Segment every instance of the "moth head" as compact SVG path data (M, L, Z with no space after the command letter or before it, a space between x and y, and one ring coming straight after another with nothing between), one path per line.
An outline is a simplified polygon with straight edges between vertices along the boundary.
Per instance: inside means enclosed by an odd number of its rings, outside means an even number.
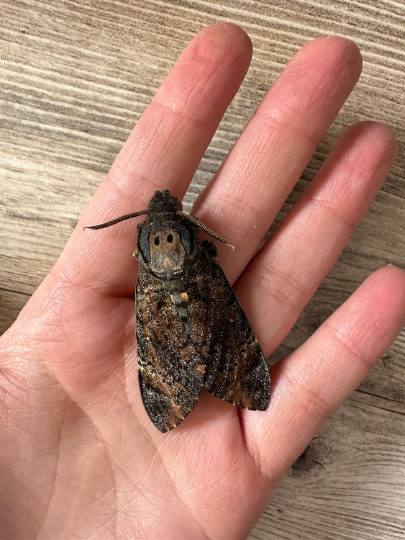
M186 261L191 262L201 249L201 245L197 230L202 229L215 238L233 248L232 244L200 222L197 218L190 216L182 211L182 204L178 198L171 195L168 189L162 191L156 191L150 200L147 209L128 214L102 224L84 228L96 230L105 228L131 218L143 215L147 216L144 222L138 225L138 251L139 261L155 275L162 279L177 279L183 276L187 269Z
M151 198L148 204L147 213L150 214L168 214L172 213L175 214L178 212L182 212L183 207L181 201L176 197L172 196L169 190L163 190L161 191L157 190Z

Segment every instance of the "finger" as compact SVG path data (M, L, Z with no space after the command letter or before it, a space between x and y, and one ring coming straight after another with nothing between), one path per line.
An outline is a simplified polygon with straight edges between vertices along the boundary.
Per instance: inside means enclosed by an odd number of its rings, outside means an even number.
M245 310L266 355L276 348L296 321L300 313L336 260L380 188L396 157L396 141L390 129L378 123L364 122L351 127L342 136L330 154L314 180L273 236L252 261L235 285L235 292Z
M134 211L146 209L148 201L156 189L170 189L173 194L182 198L205 151L227 107L233 98L247 71L251 56L251 42L243 29L231 24L218 24L203 30L184 51L141 118L116 160L109 174L98 191L82 218L59 262L57 268L65 278L78 284L91 284L96 288L103 288L107 294L133 294L135 280L135 267L132 255L136 240L136 219L101 231L82 231L83 226L94 225Z
M203 222L229 240L235 245L235 253L225 247L220 247L221 264L231 282L235 280L252 256L284 201L303 171L317 146L356 83L361 71L361 56L355 44L347 39L335 37L327 37L314 40L302 48L293 58L266 95L229 155L208 187L197 201L193 211Z
M265 413L256 415L243 414L248 444L254 449L264 473L270 481L274 485L308 444L327 417L343 402L365 377L370 369L394 340L405 322L405 272L395 267L387 267L372 274L359 288L300 348L277 364L271 371L273 393L270 407Z

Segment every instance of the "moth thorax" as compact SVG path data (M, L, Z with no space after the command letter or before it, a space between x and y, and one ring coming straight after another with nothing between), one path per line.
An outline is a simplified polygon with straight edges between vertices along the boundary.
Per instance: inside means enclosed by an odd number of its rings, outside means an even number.
M165 279L170 279L182 276L185 259L185 251L178 232L175 228L158 228L151 231L149 239L150 247L150 270L158 277Z

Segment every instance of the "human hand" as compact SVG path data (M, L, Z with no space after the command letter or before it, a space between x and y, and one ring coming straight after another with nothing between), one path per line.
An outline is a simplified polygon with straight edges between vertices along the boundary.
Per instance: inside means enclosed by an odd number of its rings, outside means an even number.
M259 517L274 486L332 412L353 391L399 332L405 317L405 274L394 266L376 271L301 347L271 369L272 399L267 412L240 410L203 392L191 414L173 431L162 435L149 420L140 398L137 376L134 295L137 265L131 255L136 243L135 224L130 221L94 234L81 229L145 207L156 189L167 189L182 198L227 106L244 78L251 56L251 44L244 31L232 25L223 24L204 29L186 49L140 120L72 236L61 257L0 343L1 495L3 536L18 539L142 538L153 539L244 538ZM396 143L389 129L376 123L361 123L346 130L318 174L269 242L255 255L258 245L358 78L362 64L356 45L341 38L320 38L302 48L270 89L214 179L196 202L194 210L202 222L235 244L235 252L219 244L219 261L234 288L266 356L281 342L338 256L379 189L396 156Z

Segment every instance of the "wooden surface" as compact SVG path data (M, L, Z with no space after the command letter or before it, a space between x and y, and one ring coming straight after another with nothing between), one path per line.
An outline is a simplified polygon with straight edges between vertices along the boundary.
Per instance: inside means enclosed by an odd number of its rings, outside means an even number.
M0 183L1 187L0 270L0 327L4 332L55 262L78 219L131 130L181 50L200 28L223 19L239 24L249 33L254 45L253 63L248 76L206 153L187 196L186 210L215 172L260 99L290 57L309 39L332 32L352 38L362 50L365 65L359 84L336 120L279 216L279 222L313 176L341 131L355 121L371 119L388 123L396 132L400 145L400 157L375 202L342 255L271 362L296 348L372 271L390 262L405 268L405 157L404 153L405 131L405 0L223 0L215 1L95 0L0 0ZM286 475L249 539L373 539L405 539L405 334L401 335L363 384L333 416Z

